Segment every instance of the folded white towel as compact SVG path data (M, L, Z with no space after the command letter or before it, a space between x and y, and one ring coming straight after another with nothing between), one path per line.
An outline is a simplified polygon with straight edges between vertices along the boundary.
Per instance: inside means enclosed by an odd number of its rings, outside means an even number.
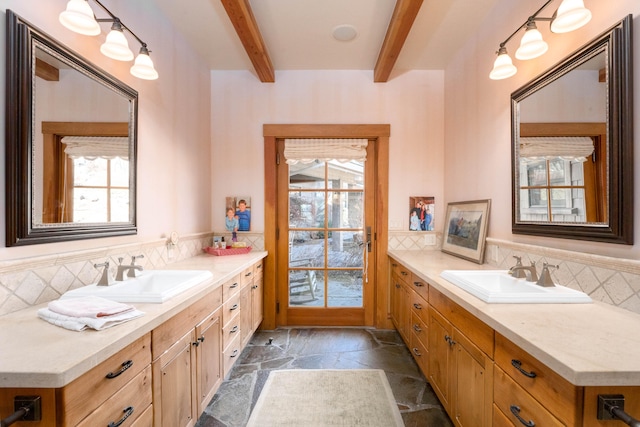
M79 331L89 328L97 330L101 330L109 328L144 315L144 313L135 309L131 311L109 316L97 317L74 317L56 313L47 308L40 308L37 313L38 317L50 323L70 330Z
M86 296L82 297L51 301L48 305L49 310L56 313L73 317L89 317L96 318L123 313L134 310L133 306L96 296Z

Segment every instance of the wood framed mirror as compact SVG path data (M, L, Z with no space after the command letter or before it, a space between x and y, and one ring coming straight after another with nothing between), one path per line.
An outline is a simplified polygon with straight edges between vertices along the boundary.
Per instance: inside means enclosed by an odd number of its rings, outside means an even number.
M512 228L513 234L522 234L633 245L633 163L632 18L630 14L601 35L549 70L511 95L512 133Z
M26 245L113 236L136 234L136 184L137 92L33 26L11 11L7 9L6 176L6 246Z

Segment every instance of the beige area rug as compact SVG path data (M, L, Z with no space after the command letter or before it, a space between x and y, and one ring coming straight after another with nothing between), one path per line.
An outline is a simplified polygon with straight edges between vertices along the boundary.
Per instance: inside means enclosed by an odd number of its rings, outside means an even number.
M282 370L270 372L269 376L252 412L247 427L293 426L300 427L339 426L355 426L404 427L403 421L388 381L383 370L366 369L362 370Z

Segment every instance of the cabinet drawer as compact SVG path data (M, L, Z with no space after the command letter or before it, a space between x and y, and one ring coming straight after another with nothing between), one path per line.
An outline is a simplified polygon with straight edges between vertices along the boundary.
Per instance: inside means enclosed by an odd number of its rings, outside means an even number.
M263 276L264 266L264 259L254 264L253 268L254 280L258 280L257 279L262 277Z
M575 386L570 383L506 338L496 332L496 344L495 361L498 366L518 384L568 425L575 425L581 418L579 409L582 401L582 389Z
M516 427L499 408L493 403L492 422L492 427Z
M195 325L212 312L222 305L222 287L217 287L192 305L174 316L170 319L157 327L152 332L152 360L156 360L160 356L187 333L194 328Z
M121 389L103 403L92 413L76 426L79 427L89 427L114 425L118 425L123 427L132 425L135 420L140 417L143 413L151 404L152 399L151 378L151 366L149 365ZM127 418L120 424L116 424L124 418Z
M232 296L228 301L224 303L223 307L222 318L222 323L224 328L232 319L232 318L240 313L240 294L235 294L237 295Z
M412 331L410 340L411 344L411 352L425 378L428 378L428 364L429 355L426 347L421 339L420 340L413 329ZM424 331L426 335L426 328Z
M392 273L393 273L397 274L398 278L405 282L408 285L411 280L411 274L410 270L409 270L400 263L395 260L391 259L391 267Z
M428 323L428 305L423 298L414 292L410 292L410 296L411 312L419 317L425 324Z
M538 426L553 426L560 427L565 425L556 418L541 404L515 382L500 368L496 367L494 370L494 403L507 418L515 425L521 425L527 423Z
M424 301L428 301L429 297L428 293L429 289L428 283L415 274L411 272L410 280L409 284L411 289L413 289L418 295L424 299Z
M241 287L244 287L250 284L253 280L253 266L246 268L241 274L241 279L240 277L241 283Z
M412 321L411 326L411 331L414 336L419 339L425 348L428 348L428 335L427 322L425 321L413 311L411 317Z
M494 330L463 308L432 287L429 287L429 304L447 319L470 340L470 341L491 358L493 358L494 350Z
M223 302L227 302L232 296L236 294L240 291L241 284L240 277L242 277L238 274L231 279L224 283L222 287L222 294Z
M222 331L223 331L222 348L226 349L233 340L236 337L240 335L240 326L241 316L238 315L233 317L225 326L224 324Z
M241 347L241 340L239 334L229 345L223 352L223 362L224 376L226 377L233 365L239 357L241 352L240 345Z
M151 363L150 335L146 334L142 337L60 390L58 396L61 407L61 413L64 420L63 425L75 425L92 411L124 386Z

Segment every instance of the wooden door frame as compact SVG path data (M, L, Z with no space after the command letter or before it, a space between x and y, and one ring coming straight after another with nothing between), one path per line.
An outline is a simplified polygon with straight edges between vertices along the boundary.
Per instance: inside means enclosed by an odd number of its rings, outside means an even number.
M376 142L376 164L377 176L375 192L376 196L374 236L377 244L375 264L376 284L373 318L365 319L366 325L384 329L391 328L388 306L389 297L387 252L388 232L388 210L387 205L388 193L390 124L263 124L265 174L265 231L264 235L265 249L268 253L265 264L264 275L264 318L261 329L275 329L279 324L279 318L276 312L277 295L276 280L277 216L277 175L275 166L277 161L277 140L285 138L367 138Z

